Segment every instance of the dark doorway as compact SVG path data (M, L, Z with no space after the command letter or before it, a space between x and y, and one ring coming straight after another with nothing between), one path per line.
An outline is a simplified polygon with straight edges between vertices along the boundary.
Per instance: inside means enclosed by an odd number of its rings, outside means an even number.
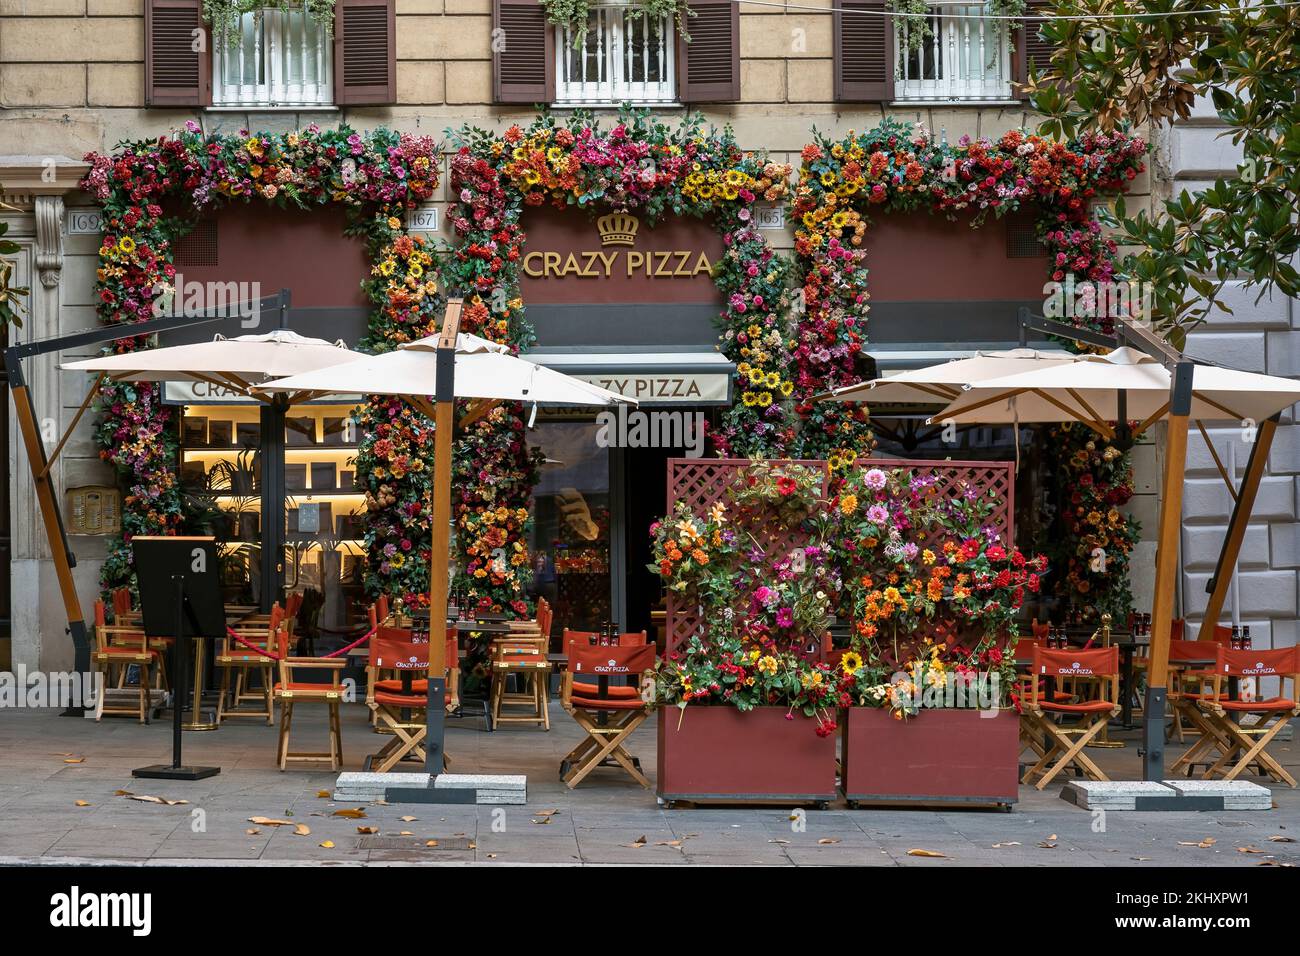
M626 626L628 631L654 631L650 613L661 604L663 594L659 576L646 567L651 560L650 525L665 515L667 459L685 454L682 449L639 448L625 450L626 590Z

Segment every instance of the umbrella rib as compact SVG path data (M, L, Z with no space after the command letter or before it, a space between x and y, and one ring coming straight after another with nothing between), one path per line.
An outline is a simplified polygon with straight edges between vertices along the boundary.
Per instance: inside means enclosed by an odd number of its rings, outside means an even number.
M1066 392L1073 398L1091 415L1094 420L1099 422L1104 420L1102 416L1073 388L1068 388Z
M976 410L997 402L1010 399L1022 393L1029 391L1028 387L1007 391L964 407L945 410L950 413L943 418L953 418L959 415ZM934 424L936 420L940 421L945 420L936 416L927 420L927 424Z
M100 372L86 394L80 406L60 440L37 475L38 479L42 479L46 477L84 414L93 398L103 383L106 377L106 373Z
M1136 436L1143 434L1152 424L1164 416L1168 411L1170 406L1169 402L1165 402L1161 407L1156 410L1153 414L1139 424L1137 428L1133 430L1133 435Z
M501 402L497 399L479 399L472 405L458 423L458 427L464 428L485 416Z
M1104 437L1114 439L1114 431L1104 422L1092 420L1080 415L1077 410L1073 409L1053 396L1040 389L1031 389L1034 394L1053 405L1076 420L1087 425Z
M1238 421L1245 421L1247 417L1240 414L1228 407L1208 398L1204 393L1193 391L1194 397L1229 416L1231 418Z
M1238 497L1237 491L1210 437L1201 420L1197 418L1196 425L1229 492L1235 503Z
M959 389L947 387L938 384L924 383L899 383L904 384L923 392L951 401L959 397L961 393Z

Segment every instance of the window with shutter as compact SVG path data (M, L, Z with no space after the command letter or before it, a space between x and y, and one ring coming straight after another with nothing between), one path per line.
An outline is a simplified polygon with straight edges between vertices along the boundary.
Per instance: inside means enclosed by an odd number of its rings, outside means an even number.
M672 17L651 18L627 0L601 0L589 7L586 33L581 35L567 27L557 27L555 40L556 78L555 104L560 105L601 105L628 102L640 105L673 103L676 97L675 48Z
M696 14L686 22L691 41L678 37L676 47L679 100L684 103L731 102L740 100L739 5L731 0L690 0L690 8Z
M210 95L210 62L207 51L209 43L202 17L202 0L147 0L145 7L145 99L148 106L200 106L208 104Z
M493 0L493 30L491 39L493 62L493 93L495 102L502 103L542 104L551 102L555 95L554 33L538 0Z
M335 0L335 44L334 83L335 101L340 105L386 105L396 102L395 15L394 0Z
M218 31L213 39L213 104L220 106L311 106L333 103L332 45L323 26L309 19L303 11L266 8L243 14L237 29L229 33Z
M1017 83L1023 83L1027 81L1031 69L1040 76L1046 72L1050 65L1053 44L1042 37L1040 33L1041 21L1024 21L1016 34L1016 68L1015 79ZM1053 8L1050 0L1027 0L1025 13L1038 16L1049 14ZM1017 87L1015 96L1020 99L1027 99L1027 94Z
M894 31L883 0L835 0L833 21L834 57L834 89L836 101L844 102L888 102L894 98Z
M986 4L954 5L947 3L934 3L923 23L903 17L894 20L895 76L895 100L948 102L1008 100L1012 95L1010 36L1013 32L1007 24L986 18L990 11Z

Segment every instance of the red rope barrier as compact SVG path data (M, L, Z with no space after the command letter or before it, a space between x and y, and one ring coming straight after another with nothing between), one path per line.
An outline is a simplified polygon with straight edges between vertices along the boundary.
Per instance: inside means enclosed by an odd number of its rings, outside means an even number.
M266 649L250 643L232 629L227 627L228 636L241 646L273 661L281 661L282 657ZM354 642L327 654L321 656L322 660L341 656L368 640L374 635L378 628L371 629Z

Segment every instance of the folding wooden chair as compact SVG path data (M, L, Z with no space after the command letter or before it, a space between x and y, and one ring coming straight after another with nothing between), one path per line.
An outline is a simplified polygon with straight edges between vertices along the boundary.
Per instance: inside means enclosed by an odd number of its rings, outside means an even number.
M611 759L648 790L650 783L640 770L639 761L626 750L624 742L649 716L649 703L643 698L655 661L654 645L624 646L593 646L576 641L568 644L569 668L564 677L561 701L564 708L587 734L585 740L567 754L561 764L561 778L569 788L574 788L596 767ZM611 677L634 676L637 684L627 687L611 686Z
M1104 781L1108 779L1083 750L1106 726L1108 720L1119 713L1118 695L1119 669L1117 647L1090 649L1049 650L1036 645L1033 649L1029 699L1025 712L1033 728L1044 735L1046 746L1038 761L1024 773L1023 784L1037 777L1036 788L1041 790L1064 769L1073 766L1093 780ZM1057 700L1045 693L1044 680L1048 679L1073 681L1075 685L1094 684L1098 691L1098 699L1069 702ZM1056 722L1072 716L1079 719L1073 727Z
M103 673L103 681L96 694L95 720L100 721L104 715L136 715L141 723L148 724L151 707L151 676L159 689L165 686L166 674L164 659L165 648L158 639L150 640L138 626L107 625L105 604L98 600L95 605L95 647L92 657L96 670ZM138 701L130 707L107 703L109 686L120 689L126 686L127 672L132 665L138 666Z
M378 752L365 758L366 771L386 772L402 760L411 757L423 761L427 757L423 742L427 733L429 645L426 641L415 641L413 630L381 625L369 642L369 687L367 705L375 716L378 726L394 736ZM446 635L449 676L443 706L453 705L457 697L459 669L454 628L449 628ZM396 671L399 678L382 678L383 671Z
M1184 742L1186 725L1190 724L1194 732L1201 735L1201 739L1170 768L1171 772L1190 762L1211 742L1207 737L1214 737L1213 726L1201 712L1197 702L1206 695L1215 672L1222 667L1221 645L1214 641L1176 639L1171 641L1168 654L1169 668L1166 681L1172 721L1169 730L1169 737L1176 735L1179 742Z
M213 659L222 676L216 719L219 725L223 719L237 717L265 718L268 725L274 725L273 693L275 661L266 651L275 654L274 648L287 643L282 634L285 624L281 607L277 602L262 622L251 624L243 621L231 628L244 642L260 649L263 653L237 642L228 635L223 638ZM256 691L252 687L252 679L255 675L260 683ZM233 690L230 684L234 675Z
M285 770L289 762L322 762L328 760L332 771L341 770L343 762L341 734L340 707L343 689L340 684L340 675L346 666L346 660L339 658L297 658L288 656L290 646L287 626L278 629L278 680L273 687L273 697L281 707L278 744L278 760L280 771ZM289 750L291 726L295 704L304 703L323 703L327 706L329 752L294 752ZM294 671L329 671L330 683L294 681Z
M535 636L512 636L494 639L490 646L491 681L489 691L491 717L493 724L512 723L527 723L540 724L549 732L549 683L552 666L547 656L548 638L539 634ZM507 682L511 676L522 682L523 688L515 692L508 692ZM503 712L503 707L526 707L524 712Z
M1223 735L1224 740L1221 757L1202 774L1206 780L1221 774L1225 780L1232 780L1254 763L1275 780L1296 788L1296 780L1267 750L1268 743L1300 712L1300 647L1270 650L1221 650L1223 666L1216 669L1211 694L1198 701L1199 708ZM1232 698L1225 692L1225 679L1276 677L1280 680L1279 693L1285 690L1286 680L1291 682L1291 696L1282 695L1265 700L1246 701ZM1248 714L1258 718L1254 724L1246 725L1237 721Z

